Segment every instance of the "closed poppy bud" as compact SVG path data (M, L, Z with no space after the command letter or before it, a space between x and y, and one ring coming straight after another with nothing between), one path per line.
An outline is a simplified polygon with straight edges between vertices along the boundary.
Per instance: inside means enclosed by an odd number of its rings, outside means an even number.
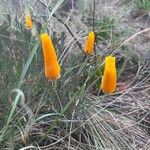
M86 42L84 52L88 55L92 55L94 52L94 47L95 39L95 35L93 31L92 31L90 32L89 33L89 34L86 40Z
M45 74L46 78L50 79L51 80L58 80L56 79L60 78L60 74L61 70L60 66L58 62L56 53L51 39L48 35L47 33L42 33L44 34L41 34L42 47L43 51L44 63Z
M30 12L26 13L25 17L25 21L26 29L30 30L31 28L32 30L33 22L32 24L32 19L30 13L28 13Z
M116 58L111 56L109 56L105 58L104 74L102 78L101 84L101 88L103 92L109 94L109 93L113 93L115 91L116 87L117 78L116 65Z

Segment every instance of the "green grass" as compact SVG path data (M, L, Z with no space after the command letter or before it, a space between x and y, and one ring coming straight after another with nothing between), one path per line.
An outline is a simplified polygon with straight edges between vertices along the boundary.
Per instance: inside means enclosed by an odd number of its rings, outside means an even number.
M103 19L96 19L95 27L97 35L96 54L96 63L94 56L85 56L78 46L81 43L84 48L85 30L89 32L92 28L92 21L87 24L81 20L87 15L81 13L80 3L85 6L85 11L90 12L93 3L90 0L88 7L85 0L78 1L77 5L73 9L71 14L67 13L67 17L63 16L59 16L58 12L62 5L65 5L64 0L49 3L50 11L38 3L40 6L33 7L29 5L33 15L34 27L34 31L26 31L24 24L24 19L19 16L16 19L14 14L4 13L2 18L5 18L0 25L0 98L1 102L0 109L0 149L19 149L23 150L28 149L76 149L82 150L87 149L113 149L117 150L121 149L125 150L130 149L148 148L148 130L149 102L144 96L148 93L150 72L145 66L144 60L139 58L139 55L131 45L122 45L125 39L130 38L125 36L124 31L118 29L118 19L111 16L104 16ZM62 70L60 79L56 81L49 81L45 78L43 68L43 60L41 44L39 36L42 31L47 31L51 36L58 55ZM118 83L123 85L113 94L109 95L101 93L100 88L100 84L103 73L104 57L111 54L115 55L117 59ZM69 18L66 24L75 36L75 39L61 21L56 17L60 17L64 21L68 18L68 15L73 16ZM0 6L5 9L4 3L0 3ZM37 13L37 9L41 9L41 12ZM74 41L78 39L78 44ZM33 37L33 32L36 33Z
M134 1L136 2L138 8L143 11L149 12L150 10L150 1L148 0L138 0Z

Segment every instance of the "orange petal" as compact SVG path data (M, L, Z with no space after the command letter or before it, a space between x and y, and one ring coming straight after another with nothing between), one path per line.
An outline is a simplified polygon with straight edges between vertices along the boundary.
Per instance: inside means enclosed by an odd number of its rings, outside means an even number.
M26 15L25 18L26 25L26 29L30 30L32 27L33 26L31 16L30 15Z
M47 33L42 33L44 34L41 34L42 47L43 51L44 62L45 74L46 77L51 80L58 80L56 79L60 78L60 74L61 70L60 66L58 62L56 53L51 39L48 35Z
M95 39L95 35L93 31L92 31L90 32L89 33L89 34L86 40L86 42L84 52L88 55L92 55L94 52L94 47Z
M105 58L105 62L104 75L102 79L101 86L102 91L105 93L113 93L115 91L116 87L117 79L117 75L115 63L115 57L109 56Z

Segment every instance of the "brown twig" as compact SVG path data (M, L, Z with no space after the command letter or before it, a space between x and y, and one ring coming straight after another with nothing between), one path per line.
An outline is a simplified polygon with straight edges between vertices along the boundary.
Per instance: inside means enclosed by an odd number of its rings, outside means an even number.
M95 8L96 4L95 0L93 0L93 31L95 35ZM94 47L94 51L95 63L95 67L97 65L97 61L96 52L96 35L95 38Z
M95 0L93 0L93 33L95 30Z
M138 32L130 37L131 38L126 39L121 45L120 47L127 45L130 41L139 35L141 35L142 34L150 31L150 28L147 28L143 30Z
M78 41L73 33L66 23L61 19L60 19L54 12L52 16L56 18L59 22L63 24L70 34L74 39L77 45L81 50L82 52L82 46L80 42ZM40 4L47 8L47 7L44 3L39 0L37 0ZM49 7L48 9L51 11Z

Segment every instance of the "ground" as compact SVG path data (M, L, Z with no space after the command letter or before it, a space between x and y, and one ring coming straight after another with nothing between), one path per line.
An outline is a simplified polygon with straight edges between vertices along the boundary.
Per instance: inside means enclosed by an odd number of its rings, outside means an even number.
M93 6L94 0L50 1L36 0L38 1L27 1L25 6L25 2L11 1L8 3L4 0L0 2L0 50L0 99L1 103L0 108L0 145L1 149L37 149L50 150L48 149L91 150L107 149L124 150L150 150L150 134L149 130L150 126L150 26L150 2L147 0L139 0L140 4L135 0L96 0L95 12ZM45 78L43 68L43 59L39 35L43 32L47 32L51 35L58 57L62 69L61 78L57 81L50 81ZM117 86L116 91L112 94L103 94L100 88L101 78L103 74L105 57L111 54L116 57L116 64L118 75ZM92 56L86 56L83 52L86 38L89 31L93 30L93 24L96 37L96 53ZM24 12L27 8L30 10L35 27L30 31L26 30L24 23ZM93 11L94 13L94 25L93 22Z

